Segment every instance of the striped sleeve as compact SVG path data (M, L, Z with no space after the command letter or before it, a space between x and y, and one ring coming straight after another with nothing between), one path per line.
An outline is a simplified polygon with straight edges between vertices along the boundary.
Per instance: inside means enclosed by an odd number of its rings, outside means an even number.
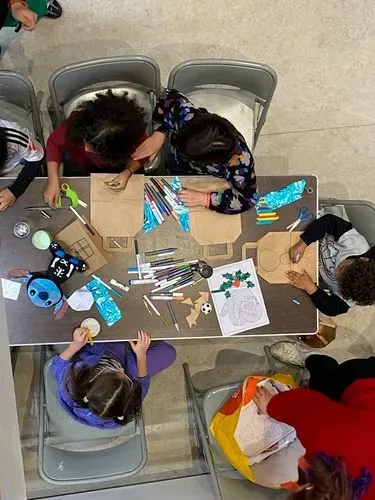
M30 162L39 161L43 158L44 154L43 149L41 145L26 128L21 127L18 123L4 120L0 120L0 126L4 131L8 146L8 161L11 161L11 156L16 155L21 160L25 160Z

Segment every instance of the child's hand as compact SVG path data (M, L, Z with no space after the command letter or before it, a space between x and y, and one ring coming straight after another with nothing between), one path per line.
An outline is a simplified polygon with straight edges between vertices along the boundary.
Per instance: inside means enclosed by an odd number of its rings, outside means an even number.
M294 246L290 248L289 254L290 258L293 263L297 263L300 261L304 254L305 250L307 246L301 238Z
M4 211L15 203L16 199L16 198L13 194L9 189L5 189L1 191L0 192L0 211Z
M59 180L55 181L51 181L49 180L45 188L43 195L44 200L51 208L55 208L59 197L61 189Z
M145 356L151 342L151 338L150 335L143 330L139 330L137 333L137 342L130 341L130 344L137 357L140 356Z
M206 206L207 198L207 193L200 192L195 190L192 190L182 189L178 194L179 199L187 206Z
M29 9L24 3L20 1L21 2L16 2L11 5L11 12L13 17L22 24L23 29L30 31L34 30L36 26L37 18L36 13Z
M290 284L297 288L304 290L310 295L317 291L317 286L312 280L308 273L304 269L302 273L291 271L286 272L286 276L290 282Z
M261 414L267 414L267 407L270 401L273 397L273 393L272 395L270 391L260 386L257 386L253 399L253 400Z
M73 337L73 342L77 347L81 348L87 343L89 330L86 328L77 328L74 330Z
M107 182L106 185L111 191L115 192L124 191L131 175L131 173L127 170L125 170L122 172L116 177Z

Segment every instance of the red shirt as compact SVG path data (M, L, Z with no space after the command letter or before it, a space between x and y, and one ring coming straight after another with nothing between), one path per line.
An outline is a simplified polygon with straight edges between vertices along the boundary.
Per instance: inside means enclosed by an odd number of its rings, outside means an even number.
M275 419L293 426L302 444L305 448L307 458L321 452L331 456L338 456L345 460L349 475L354 478L361 475L361 469L367 468L373 477L369 490L362 498L368 500L375 500L375 433L374 429L375 415L375 379L362 379L354 382L344 392L339 402L332 401L323 394L307 388L302 388L284 392L272 398L267 408L268 414Z
M63 160L63 153L65 152L79 164L88 168L92 167L101 168L108 168L108 164L103 162L100 156L95 153L87 152L83 142L76 146L68 143L66 137L68 122L69 118L60 123L62 124L52 132L47 141L46 152L46 158L47 162L54 162L61 163ZM144 134L139 143L135 145L134 150L147 138L147 134ZM136 161L142 165L148 161L148 158Z

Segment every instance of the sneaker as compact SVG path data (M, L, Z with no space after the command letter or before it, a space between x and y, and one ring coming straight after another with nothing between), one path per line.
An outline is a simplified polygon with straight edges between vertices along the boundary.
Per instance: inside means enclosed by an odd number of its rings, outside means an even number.
M56 0L49 0L47 4L47 13L45 17L49 18L54 19L60 18L62 14L62 8L58 1Z
M306 358L314 352L296 342L288 341L281 341L276 343L275 343L270 346L270 351L273 357L278 360L285 363L301 367L304 367Z

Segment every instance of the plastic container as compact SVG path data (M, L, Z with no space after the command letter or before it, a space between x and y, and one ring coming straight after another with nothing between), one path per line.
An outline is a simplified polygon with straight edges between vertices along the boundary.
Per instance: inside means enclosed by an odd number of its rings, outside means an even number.
M32 243L34 247L40 250L48 250L49 247L52 241L52 237L51 236L47 231L43 230L38 230L33 234L32 239Z

